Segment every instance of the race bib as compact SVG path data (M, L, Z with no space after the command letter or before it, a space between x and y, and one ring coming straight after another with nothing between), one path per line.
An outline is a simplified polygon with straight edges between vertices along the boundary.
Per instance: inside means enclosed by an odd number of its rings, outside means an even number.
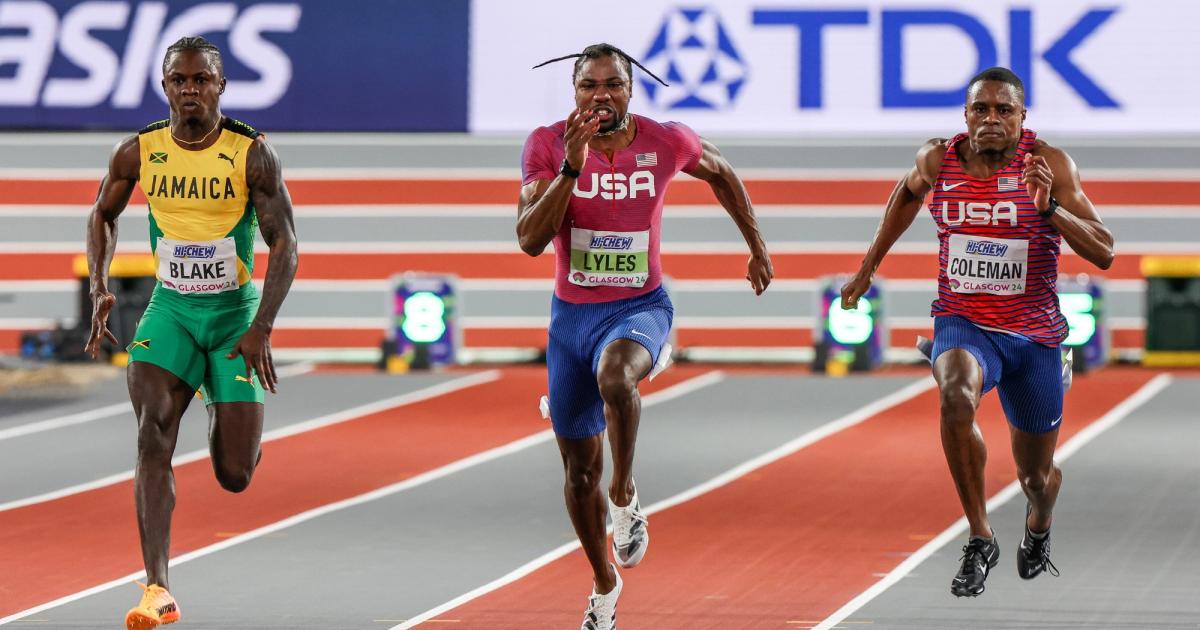
M198 242L177 241L159 237L156 251L158 262L158 278L164 287L182 294L213 294L239 289L235 238L229 237L214 241Z
M958 293L985 293L997 295L1016 295L1025 293L1028 256L1028 241L1021 239L1006 239L952 234L949 238L949 252L946 271L950 289Z
M571 235L570 268L567 279L573 284L586 287L601 286L610 286L639 288L645 285L648 278L648 256L649 232L612 232L572 228Z

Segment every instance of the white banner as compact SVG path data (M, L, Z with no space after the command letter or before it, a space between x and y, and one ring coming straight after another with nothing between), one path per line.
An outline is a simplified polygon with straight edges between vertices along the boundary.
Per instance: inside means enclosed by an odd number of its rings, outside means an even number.
M702 133L782 134L947 135L961 128L966 83L977 71L995 64L1011 68L1026 81L1029 115L1026 125L1043 133L1086 135L1137 133L1200 133L1194 103L1200 95L1200 2L1189 0L1082 0L974 2L946 0L827 0L821 3L767 0L728 0L699 4L667 0L620 1L606 4L533 0L518 3L472 0L469 127L476 132L522 133L563 118L573 106L570 59L532 71L528 68L547 59L582 50L588 44L606 41L623 49L672 85L665 89L637 69L631 110L657 119L685 121Z

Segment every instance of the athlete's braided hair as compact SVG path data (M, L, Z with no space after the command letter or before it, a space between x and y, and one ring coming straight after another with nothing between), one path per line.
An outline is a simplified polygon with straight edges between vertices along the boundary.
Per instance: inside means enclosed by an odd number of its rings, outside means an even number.
M635 65L659 83L665 86L669 85L660 78L646 68L637 60L617 47L607 43L600 43L587 46L582 52L554 58L533 66L534 69L565 59L575 58L572 79L573 83L578 75L585 60L595 59L605 56L615 56L624 64L625 69L631 80L633 76L631 64Z
M163 73L166 74L168 65L172 55L187 50L194 50L210 54L215 62L218 71L223 77L223 63L221 53L217 46L200 36L189 36L180 38L166 50L163 62Z
M1025 102L1025 89L1023 81L1011 70L1007 68L997 66L983 70L973 77L968 84L967 89L968 99L971 89L978 83L984 81L994 81L1003 82L1012 85L1015 89L1018 97L1023 105Z

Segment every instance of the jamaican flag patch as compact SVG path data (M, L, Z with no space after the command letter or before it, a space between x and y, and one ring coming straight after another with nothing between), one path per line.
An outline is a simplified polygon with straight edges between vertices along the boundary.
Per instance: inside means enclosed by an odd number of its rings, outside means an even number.
M162 164L167 162L168 158L168 154L164 152L152 152L149 157L149 161L152 163Z

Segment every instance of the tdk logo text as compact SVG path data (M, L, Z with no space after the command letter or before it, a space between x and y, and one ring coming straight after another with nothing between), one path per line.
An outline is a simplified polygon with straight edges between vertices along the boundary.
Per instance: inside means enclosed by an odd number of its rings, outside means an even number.
M746 65L717 12L710 8L676 8L666 15L649 49L643 57L645 66L671 85L664 86L644 75L639 82L657 105L668 109L686 108L701 109L725 108L733 102L746 79Z
M904 79L915 71L907 67L915 47L926 46L921 53L930 54L925 36L930 28L959 35L947 47L932 52L940 56L977 58L977 71L996 65L1006 65L1025 80L1027 106L1035 103L1034 64L1040 61L1038 75L1047 77L1044 67L1058 76L1090 108L1118 108L1119 104L1093 77L1082 70L1072 55L1118 11L1114 8L1092 8L1074 18L1048 46L1034 49L1035 11L1018 7L1007 11L1007 25L988 24L974 14L963 11L935 9L891 9L875 11L852 7L837 10L774 7L749 9L748 19L726 14L724 23L714 9L679 8L669 12L653 35L645 56L648 68L672 84L668 89L642 75L638 83L661 108L724 108L732 103L756 66L765 70L777 63L761 54L745 61L726 25L748 22L751 28L735 33L742 37L777 34L780 28L795 32L797 80L796 105L801 109L820 109L824 106L825 72L843 56L865 54L861 51L878 47L880 105L884 108L962 107L967 80L975 73L954 77L939 90L907 86ZM848 44L855 31L876 41ZM753 79L763 80L768 74L760 71ZM1007 51L1007 59L1001 59L998 50ZM771 55L788 53L771 48Z
M965 247L965 253L993 257L1003 257L1010 246L1000 243L985 241L978 241L970 240Z
M630 237L626 237L610 235L604 235L602 236L593 236L591 244L591 249L617 250L629 250L634 240Z
M178 245L174 247L174 258L200 259L210 259L214 257L216 250L216 246L209 246L191 244L187 245Z
M294 32L300 23L301 7L293 3L261 3L241 8L229 1L193 5L168 20L168 5L162 2L88 1L73 5L60 16L52 4L38 0L0 1L0 66L15 66L15 73L0 74L0 106L92 107L108 102L114 108L129 109L141 107L148 82L165 102L159 86L161 61L167 47L182 37L198 34L228 33L228 45L224 51L226 69L235 61L260 77L253 81L230 81L221 105L231 109L262 109L272 106L284 95L292 79L292 62L287 53L264 36L268 33ZM48 76L56 50L76 68L62 73L68 76ZM123 46L111 47L98 33L117 30L124 41Z

